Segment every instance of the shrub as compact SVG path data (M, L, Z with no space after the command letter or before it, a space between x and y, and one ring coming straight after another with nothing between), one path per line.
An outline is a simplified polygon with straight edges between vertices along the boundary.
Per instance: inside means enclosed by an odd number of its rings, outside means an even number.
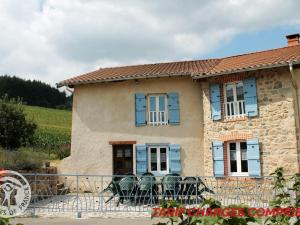
M0 216L0 225L12 225L9 221L9 219L7 218L1 218ZM19 224L15 224L18 225L24 225L20 223L17 223Z
M275 176L275 180L273 190L275 193L275 195L270 205L274 208L299 208L300 206L300 198L299 194L300 188L300 174L298 173L292 176L284 176L284 171L282 167L275 169L275 173L270 174ZM287 216L279 215L281 216L271 217L267 218L265 225L266 224L276 224L287 225L291 224L290 217L285 217ZM294 224L299 225L300 223L300 218L297 218Z
M44 161L47 157L48 156L44 153L39 152L35 152L30 149L23 148L18 151L12 151L0 150L0 168L8 169L13 170L34 170L42 167Z
M20 146L24 146L29 143L32 143L34 133L37 126L34 122L26 120L24 110L20 100L10 100L9 101L7 97L3 97L0 101L0 146L4 147L4 148L9 150L19 148Z

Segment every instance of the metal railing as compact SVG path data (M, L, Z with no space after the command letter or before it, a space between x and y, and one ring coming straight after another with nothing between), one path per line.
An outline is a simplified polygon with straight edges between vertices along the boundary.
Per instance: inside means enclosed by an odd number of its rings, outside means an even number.
M149 117L148 122L149 120L149 125L166 125L168 124L168 120L166 111L149 111Z
M227 102L224 105L225 113L225 117L229 119L234 118L242 117L245 116L245 101L243 100L239 100L241 101Z
M32 196L28 211L35 215L52 212L56 213L63 212L73 212L77 213L86 212L147 212L156 207L164 200L173 199L188 207L194 207L199 205L204 199L213 198L220 201L223 205L238 204L246 204L253 207L268 207L271 200L274 194L272 189L273 185L273 177L265 177L258 179L248 179L236 177L229 178L201 177L192 177L172 176L168 175L163 177L153 176L111 176L89 175L36 174L35 174L23 174L28 180L31 186L32 192Z

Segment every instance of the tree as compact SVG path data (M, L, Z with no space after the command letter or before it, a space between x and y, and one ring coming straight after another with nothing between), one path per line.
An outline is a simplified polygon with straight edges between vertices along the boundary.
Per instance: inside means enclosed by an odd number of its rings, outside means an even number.
M37 126L34 122L26 120L24 110L22 104L20 100L11 99L9 100L6 96L0 99L0 146L9 150L15 149L25 145L31 143L33 139L33 136Z
M44 107L51 108L56 108L71 109L70 99L67 96L65 92L61 92L56 88L52 87L48 84L35 80L26 80L13 76L6 76L8 75L2 76L0 74L0 96L6 95L10 98L21 98L23 103L29 105Z

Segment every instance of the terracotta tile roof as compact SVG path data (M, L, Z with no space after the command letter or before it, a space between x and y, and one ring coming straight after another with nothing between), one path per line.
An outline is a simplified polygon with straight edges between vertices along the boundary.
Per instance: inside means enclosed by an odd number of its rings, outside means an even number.
M228 57L220 59L219 63L212 69L206 74L201 73L192 75L194 78L198 77L202 77L206 75L217 75L234 73L242 71L254 70L259 69L273 67L283 66L288 64L289 62L300 63L300 45L295 45L297 46L280 48L264 51L251 53L240 55Z
M78 76L62 81L57 86L71 85L69 86L75 85L91 83L104 82L122 80L142 78L173 76L182 76L180 75L191 76L194 78L201 78L211 76L234 73L243 71L260 69L287 65L289 62L300 63L300 45L287 47L258 52L251 53L240 55L217 59L187 61L163 63L149 64L129 66L106 68L101 69Z
M91 72L63 81L59 83L60 86L67 85L72 85L86 83L92 83L110 81L130 79L143 78L157 77L170 76L190 75L193 73L197 73L201 72L206 73L212 69L219 61L218 59L214 59L210 60L205 60L187 61L175 62L163 63L149 64L129 66L118 67L106 68L102 68L98 70Z

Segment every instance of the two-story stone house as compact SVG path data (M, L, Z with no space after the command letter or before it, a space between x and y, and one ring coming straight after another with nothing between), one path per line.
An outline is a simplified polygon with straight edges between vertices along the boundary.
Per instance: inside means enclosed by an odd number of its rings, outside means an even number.
M215 176L252 176L256 177L268 175L278 166L283 166L290 173L299 172L299 116L300 54L299 35L287 35L288 43L287 47L217 59L200 60L164 63L108 68L101 69L60 82L59 86L68 86L74 88L71 156L62 161L60 170L64 173L121 174L130 173L141 174L147 171L161 175L172 172L184 175Z

